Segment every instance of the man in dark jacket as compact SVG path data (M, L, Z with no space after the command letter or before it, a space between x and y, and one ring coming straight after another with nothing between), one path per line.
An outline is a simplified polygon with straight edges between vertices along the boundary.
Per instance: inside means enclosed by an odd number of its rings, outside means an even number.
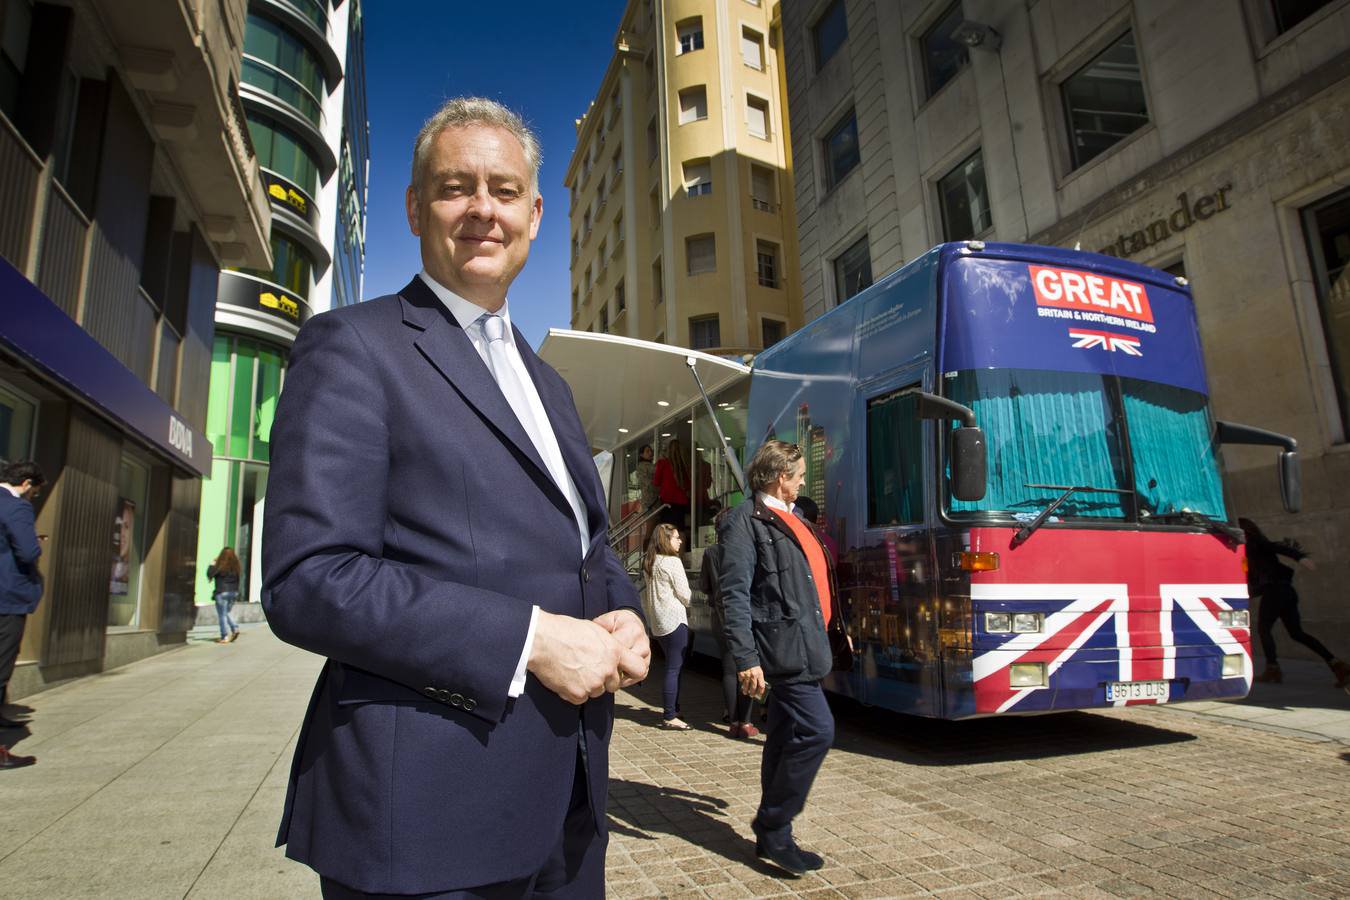
M759 697L771 685L768 726L761 768L762 797L752 828L756 836L756 852L796 876L822 866L822 857L798 847L792 836L792 820L802 810L811 785L834 738L834 722L819 681L832 670L832 654L826 627L834 611L828 556L811 527L792 510L806 472L801 450L795 445L771 439L759 448L746 471L754 495L729 513L719 528L721 592L725 619L724 633L736 664L742 691Z
M43 585L36 563L41 553L40 539L35 530L35 518L31 500L36 497L45 483L45 477L38 466L31 462L24 461L6 464L0 471L0 538L5 542L0 551L0 712L7 697L7 685L14 668L28 615L34 611L41 597ZM9 754L8 749L0 749L0 770L33 764L35 758ZM0 717L0 729L23 728L25 724Z

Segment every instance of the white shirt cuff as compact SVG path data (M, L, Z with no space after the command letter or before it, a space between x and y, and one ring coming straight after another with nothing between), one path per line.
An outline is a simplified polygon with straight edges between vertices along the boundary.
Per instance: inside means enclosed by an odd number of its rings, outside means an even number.
M508 698L517 698L524 692L527 670L527 664L531 653L539 610L539 606L533 606L529 625L523 649L513 678L508 689Z

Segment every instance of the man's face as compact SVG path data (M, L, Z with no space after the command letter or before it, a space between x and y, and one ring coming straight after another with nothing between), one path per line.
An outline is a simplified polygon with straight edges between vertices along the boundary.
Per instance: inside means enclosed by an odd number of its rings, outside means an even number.
M490 126L472 125L445 129L434 139L426 168L418 174L420 183L408 188L406 199L408 221L413 234L420 238L422 261L428 273L437 281L467 300L495 312L504 302L509 286L526 262L530 243L537 233L542 212L542 197L532 196L529 170L520 142L506 130Z
M793 503L799 494L805 477L805 463L803 459L799 459L788 472L781 475L777 486L777 498L786 503Z

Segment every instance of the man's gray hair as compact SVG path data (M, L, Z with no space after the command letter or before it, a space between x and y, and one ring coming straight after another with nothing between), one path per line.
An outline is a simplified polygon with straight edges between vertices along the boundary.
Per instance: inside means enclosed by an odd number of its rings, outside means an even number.
M768 492L772 486L776 484L780 476L791 473L797 462L802 459L803 454L798 445L774 439L770 439L765 441L755 453L747 469L746 475L752 490L756 492Z
M514 136L521 145L530 175L531 198L538 195L538 177L542 154L538 139L519 114L494 100L478 97L458 97L447 101L423 125L414 144L412 172L412 189L419 192L435 139L446 129L476 125L501 128Z

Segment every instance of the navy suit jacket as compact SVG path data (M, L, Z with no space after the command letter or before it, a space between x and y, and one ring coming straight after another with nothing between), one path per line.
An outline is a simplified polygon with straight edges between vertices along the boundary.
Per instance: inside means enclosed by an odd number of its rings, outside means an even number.
M600 483L570 390L558 374L534 355L518 331L514 334L588 513L590 544L583 560L573 513L483 362L454 317L418 277L399 293L318 315L304 325L294 346L273 427L263 550L264 603L271 628L284 640L328 658L310 702L294 762L278 842L287 844L287 855L353 888L372 893L425 893L511 880L536 872L561 835L581 746L598 830L604 831L613 696L607 694L577 708L528 677L524 694L509 700L506 693L524 646L531 608L588 619L619 608L640 609L634 588L606 541L608 521Z
M0 488L0 539L4 545L0 550L0 614L30 614L36 609L43 590L43 584L37 565L42 550L36 535L34 509L28 500L14 497L8 490Z

